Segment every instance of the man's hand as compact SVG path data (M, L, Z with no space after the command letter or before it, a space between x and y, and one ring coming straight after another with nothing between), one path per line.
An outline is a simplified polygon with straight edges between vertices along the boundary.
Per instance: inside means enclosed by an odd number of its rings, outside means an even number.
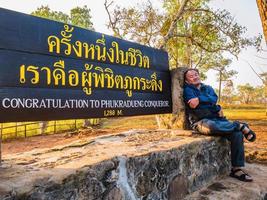
M222 109L218 112L219 116L220 117L224 117L224 115Z
M199 105L199 98L195 97L197 98L193 98L191 99L186 103L188 103L190 107L194 109L195 108Z

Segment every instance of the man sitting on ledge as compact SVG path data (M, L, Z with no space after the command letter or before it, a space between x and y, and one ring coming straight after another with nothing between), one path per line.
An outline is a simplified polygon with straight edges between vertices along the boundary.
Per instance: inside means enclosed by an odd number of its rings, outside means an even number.
M249 182L253 180L251 176L246 173L243 169L245 160L244 151L243 135L248 141L252 142L255 141L256 137L255 133L250 129L246 123L242 123L237 121L231 122L226 119L223 115L220 105L216 104L218 98L212 87L205 85L201 83L199 73L197 69L188 69L184 74L185 85L184 86L184 99L186 107L189 117L189 121L192 129L197 131L203 134L220 135L227 138L231 143L231 159L232 167L231 171L230 176L238 179L239 180Z

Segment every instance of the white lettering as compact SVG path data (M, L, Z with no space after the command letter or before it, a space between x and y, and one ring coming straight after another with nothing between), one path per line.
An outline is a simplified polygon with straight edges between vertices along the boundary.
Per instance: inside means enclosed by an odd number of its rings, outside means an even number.
M5 108L9 108L10 106L10 99L8 98L4 98L2 102L2 106ZM4 102L8 101L9 105L5 105L7 104Z

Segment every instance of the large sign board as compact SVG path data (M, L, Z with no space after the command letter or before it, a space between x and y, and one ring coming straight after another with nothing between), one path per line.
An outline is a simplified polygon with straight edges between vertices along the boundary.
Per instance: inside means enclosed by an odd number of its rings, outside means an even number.
M168 67L168 56L166 52L92 31L69 25L0 8L0 122L45 120L125 116L167 113L171 113L171 97L170 74Z

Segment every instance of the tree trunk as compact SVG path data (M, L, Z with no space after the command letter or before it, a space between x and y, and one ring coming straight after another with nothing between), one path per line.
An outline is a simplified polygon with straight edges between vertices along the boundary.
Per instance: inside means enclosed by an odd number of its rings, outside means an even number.
M185 111L185 107L183 97L184 76L184 72L189 68L187 67L178 67L178 68L171 70L171 80L172 100L172 114L170 115L156 115L155 118L159 129L160 128L166 128L170 129L175 128L182 128L189 131L190 127L188 117Z
M83 127L87 127L90 126L90 123L88 119L84 119L83 126Z
M45 131L47 127L48 123L48 121L41 121L39 124L40 130L40 134L43 135L45 134Z
M187 67L180 67L171 71L172 91L172 106L173 104L172 112L173 118L172 116L171 125L172 127L176 125L174 124L178 124L181 125L183 129L187 130L191 128L190 127L187 115L185 111L185 106L183 98L184 75L184 72L189 68Z
M158 129L161 129L161 122L160 117L161 116L157 115L155 117L157 124Z

